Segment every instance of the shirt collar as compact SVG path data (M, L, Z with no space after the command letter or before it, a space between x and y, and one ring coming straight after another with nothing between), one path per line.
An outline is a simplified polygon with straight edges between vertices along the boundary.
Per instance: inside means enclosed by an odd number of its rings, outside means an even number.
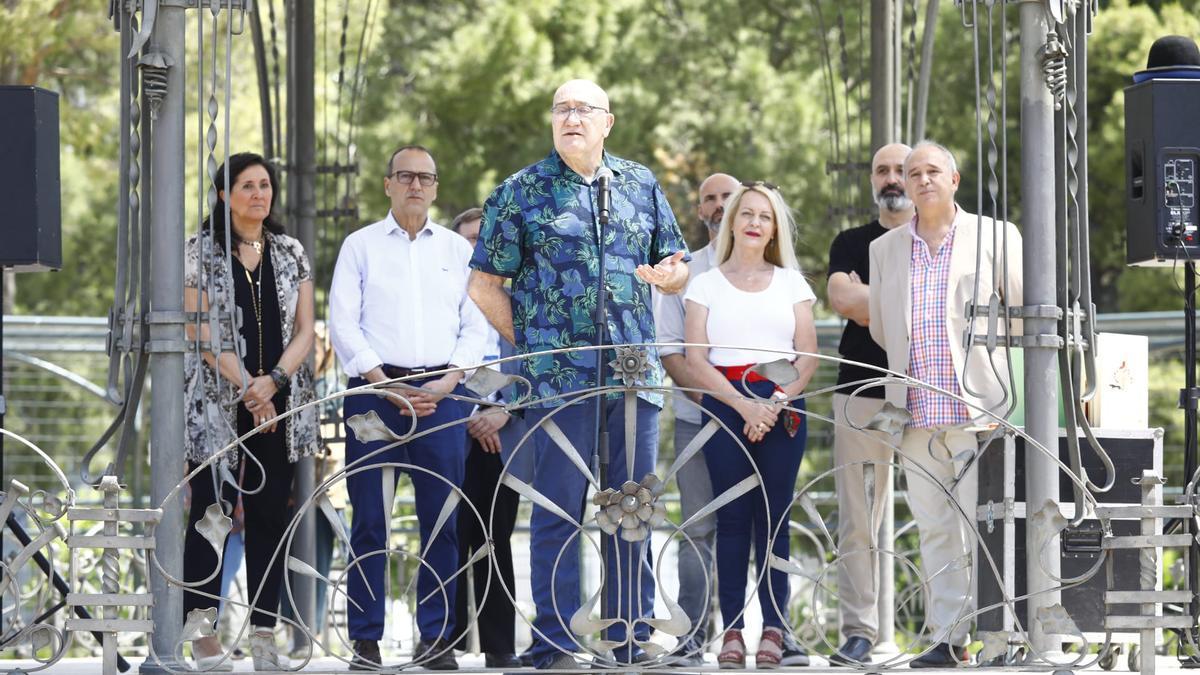
M579 174L569 167L558 153L556 149L552 149L547 159L555 163L557 169L560 174L566 176L579 183L589 185ZM622 174L623 161L604 150L602 154L601 166L607 167L613 172L614 176Z
M913 218L907 223L908 231L913 239L921 239L917 231L917 225L919 218L919 214L915 212ZM955 232L960 213L959 206L955 203L955 209L954 216L947 234L947 239Z
M385 234L391 234L397 231L407 236L407 233L401 227L396 220L392 211L388 208L387 216L384 221L385 225ZM427 236L432 235L434 222L427 216L422 229L418 231L418 237Z

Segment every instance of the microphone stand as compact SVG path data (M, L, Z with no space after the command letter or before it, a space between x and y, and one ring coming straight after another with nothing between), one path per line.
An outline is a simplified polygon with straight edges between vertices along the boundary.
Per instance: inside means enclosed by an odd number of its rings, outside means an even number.
M595 387L601 391L606 384L604 374L603 347L608 344L607 315L607 297L604 232L609 222L609 209L603 207L598 209L596 230L599 255L598 287L596 316L595 351L596 364L595 373ZM609 445L607 393L600 393L596 398L596 431L591 464L601 490L608 488ZM610 609L607 589L612 580L608 578L609 536L601 532L600 549L602 561L601 617L610 618ZM600 197L602 202L610 202L603 193Z
M1184 458L1185 462L1184 479L1185 483L1191 480L1197 469L1198 456L1197 411L1200 393L1197 389L1196 363L1197 355L1196 323L1196 264L1189 260L1184 265L1185 301L1184 311L1185 321L1185 387L1180 396L1180 405L1184 410ZM1194 593L1200 583L1197 576L1200 571L1200 548L1194 538L1187 551L1188 588ZM1200 604L1194 594L1188 608L1193 617L1200 608ZM1182 532L1193 533L1191 519L1182 519ZM1194 668L1200 665L1192 656L1183 666ZM1181 651L1187 640L1181 631L1180 635Z

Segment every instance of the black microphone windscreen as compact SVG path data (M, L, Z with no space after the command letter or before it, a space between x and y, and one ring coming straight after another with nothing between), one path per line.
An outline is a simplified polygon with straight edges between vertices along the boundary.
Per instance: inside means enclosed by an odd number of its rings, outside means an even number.
M602 166L596 171L595 177L597 181L611 181L613 174L612 170L606 166Z

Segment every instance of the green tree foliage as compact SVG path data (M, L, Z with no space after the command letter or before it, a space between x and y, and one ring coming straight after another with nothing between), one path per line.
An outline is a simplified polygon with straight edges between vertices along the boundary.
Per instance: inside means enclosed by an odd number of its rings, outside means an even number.
M816 281L822 275L828 243L838 230L867 218L829 213L832 209L870 206L863 173L829 172L828 162L869 160L867 2L748 0L615 0L605 3L504 0L386 3L348 0L318 3L318 128L321 160L331 163L353 154L361 170L356 186L360 220L369 223L387 209L380 178L389 150L403 141L430 145L440 163L439 219L445 222L461 209L479 204L503 177L545 155L551 148L547 107L556 85L573 76L592 77L608 88L618 121L608 145L613 152L649 165L658 174L693 245L703 237L693 218L696 187L704 176L716 170L779 184L797 216L802 264ZM43 85L62 94L64 271L18 276L17 310L30 313L103 315L111 302L116 214L118 37L100 6L75 0L0 2L0 82ZM1097 297L1102 311L1176 307L1169 271L1125 269L1123 262L1123 91L1154 38L1166 33L1199 34L1195 2L1135 2L1114 0L1101 8L1091 40L1089 106L1092 248ZM928 134L956 150L964 178L959 200L973 210L982 193L985 213L992 211L985 111L983 153L977 152L973 35L952 3L944 3L937 34ZM988 53L987 12L993 13L992 62L983 61L983 81L1001 82L1000 44L1008 49L1008 216L1020 224L1018 27L1015 7L1009 7L1007 30L999 30L1000 3L979 3L979 50ZM234 38L231 151L261 148L253 55L248 34ZM201 151L197 117L195 22L202 13L189 11L188 229L200 220ZM326 280L341 234L359 224L346 221L324 232L316 258ZM344 189L331 184L317 194L319 209L355 205ZM273 0L281 59L286 59L283 1ZM351 100L356 107L354 149L346 149ZM353 71L363 26L367 61ZM906 60L912 56L906 28Z
M572 77L596 78L608 90L617 122L607 146L612 152L650 165L657 173L695 245L702 233L693 225L695 190L703 176L717 170L778 183L796 212L807 270L820 271L831 232L825 213L831 202L824 167L830 144L825 109L822 61L809 11L762 2L700 2L689 0L663 4L632 0L579 5L561 0L534 4L512 0L495 0L472 5L470 21L412 20L420 5L396 6L370 68L390 75L368 83L364 112L362 201L365 221L387 208L375 167L384 167L390 148L407 141L429 145L440 162L439 206L443 222L465 207L479 204L503 177L544 156L551 149L548 110L555 86Z
M15 277L17 311L53 314L104 314L111 296L112 256L104 252L114 235L115 218L110 189L118 165L116 127L118 112L111 92L117 87L117 72L111 65L117 52L111 25L96 4L70 1L16 0L0 4L0 66L0 84L42 87L59 93L62 192L64 272L52 274L26 274Z

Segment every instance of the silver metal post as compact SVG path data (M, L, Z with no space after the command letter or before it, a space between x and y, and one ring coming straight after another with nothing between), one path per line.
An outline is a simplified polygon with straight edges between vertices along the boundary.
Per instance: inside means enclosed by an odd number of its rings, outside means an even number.
M294 117L288 127L294 134L293 156L290 162L290 205L297 237L303 245L311 264L315 264L315 165L316 159L315 136L315 56L315 13L313 0L296 0L293 6L293 19L287 25L294 33L288 42L296 47L291 57L292 73L290 80L294 86L289 89L289 100L295 99L290 111ZM307 626L315 630L315 585L312 579L303 575L294 575L293 580L297 616ZM314 514L311 510L298 525L291 554L314 567L316 559L315 525ZM313 492L315 485L314 458L304 458L297 464L293 490L295 504L303 504ZM308 362L312 365L311 353Z
M896 135L897 85L895 77L895 65L896 61L894 27L896 23L895 0L871 0L871 27L870 31L871 47L870 57L871 75L870 85L871 99L871 152L898 139Z
M880 523L878 545L881 553L877 555L878 573L878 592L877 596L878 618L878 627L875 646L872 652L882 655L899 653L899 648L895 640L895 594L894 567L895 559L887 553L894 551L895 541L894 527L895 505L895 471L888 471L888 487L885 497L883 521Z
M1024 304L1029 305L1056 305L1055 190L1055 167L1054 103L1042 75L1040 54L1050 27L1045 3L1038 0L1027 0L1020 5L1021 94L1021 167L1023 215ZM1058 452L1057 352L1055 348L1027 346L1024 351L1025 377L1025 431L1054 454ZM1033 594L1056 586L1047 572L1059 575L1058 536L1049 544L1042 564L1035 553L1037 545L1046 538L1029 517L1026 534L1026 568L1027 592ZM1037 509L1048 500L1058 503L1058 469L1050 458L1030 449L1025 456L1026 504ZM1028 602L1027 626L1032 647L1039 652L1058 652L1061 648L1051 636L1045 633L1036 619L1039 609L1060 603L1060 592L1032 596ZM1043 319L1027 319L1024 324L1025 335L1056 334L1056 321Z
M897 33L899 20L896 0L871 0L871 83L871 153L889 143L899 141L899 105L898 70L899 58ZM879 575L878 598L879 624L875 652L881 654L893 654L899 651L895 644L894 559L889 555L881 553L878 557ZM890 489L886 498L884 518L879 531L879 549L890 552L894 545L894 494Z
M185 144L185 36L186 24L185 9L180 5L162 3L145 52L163 54L168 65L166 91L160 103L151 110L154 141L150 156L151 181L144 193L151 197L153 236L151 267L151 311L157 314L183 312ZM155 529L155 557L163 571L177 578L183 577L184 512L181 498L164 505L163 500L184 475L184 418L183 324L157 321L149 327L154 350L151 356L151 504L164 506L163 518ZM169 585L152 567L149 585L156 601L151 612L155 627L152 640L159 664L149 659L140 666L143 673L161 673L166 668L180 668L172 661L182 631L183 609L181 589Z
M892 40L892 117L891 138L894 142L903 140L903 133L904 107L903 103L904 97L903 87L904 79L903 74L905 65L903 61L903 20L904 16L902 0L892 0L892 19L890 27L893 33Z
M922 140L926 135L926 122L930 85L932 74L933 53L936 33L939 0L928 0L922 39L921 58L917 84L915 121L913 126L914 132L910 144Z
M1140 647L1139 672L1143 675L1155 675L1156 639L1159 631L1153 625L1153 618L1158 610L1155 602L1140 604L1139 614L1144 617L1150 617L1146 622L1147 626L1139 631ZM1139 586L1141 590L1151 593L1159 588L1159 574L1161 549L1150 545L1139 549ZM1156 507L1162 505L1162 485L1166 482L1152 470L1143 470L1140 482L1142 497L1141 504L1148 507ZM1162 525L1158 518L1146 517L1140 520L1140 533L1148 539L1162 534Z

